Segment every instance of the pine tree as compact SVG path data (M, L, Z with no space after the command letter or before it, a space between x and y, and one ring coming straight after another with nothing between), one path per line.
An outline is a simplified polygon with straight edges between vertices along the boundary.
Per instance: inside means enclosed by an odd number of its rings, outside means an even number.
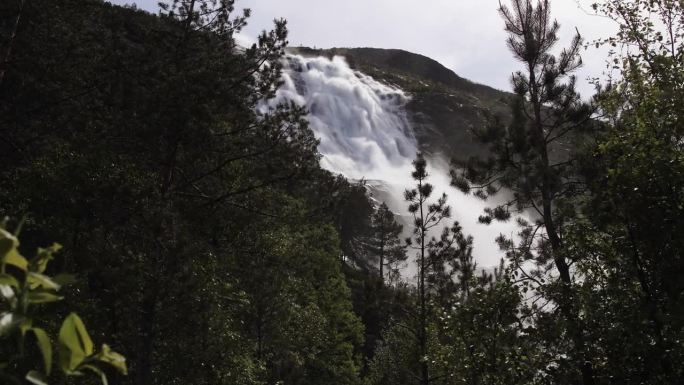
M430 342L429 327L433 317L435 304L448 302L448 298L454 291L453 275L463 254L470 252L472 241L471 237L464 237L457 222L451 227L445 227L438 238L431 236L430 232L451 216L451 209L446 203L447 197L444 193L434 202L429 201L433 191L433 186L427 182L427 163L423 155L419 153L413 163L414 169L412 176L416 183L416 188L405 190L405 199L409 204L408 211L414 217L413 238L406 239L410 248L416 251L417 277L417 311L413 312L415 324L414 333L418 343L419 383L427 385L437 377L430 375Z
M427 285L432 263L429 259L430 253L428 232L439 225L444 220L450 217L450 208L446 203L446 193L442 195L435 203L427 203L433 191L433 186L425 181L428 177L427 168L427 162L420 152L413 163L414 169L412 176L417 184L415 188L405 191L405 199L410 203L408 209L414 218L413 236L416 243L417 256L416 261L418 269L417 295L418 299L418 326L416 335L419 343L418 358L420 365L420 384L426 385L430 383L428 348L429 287Z
M401 236L403 230L403 226L396 222L394 215L387 205L383 202L376 210L373 214L371 220L371 238L367 241L371 254L377 258L377 264L380 278L384 281L387 274L390 282L398 275L398 265L407 259L406 249L402 243ZM385 268L389 269L386 275Z
M467 298L471 290L473 283L476 279L477 264L474 259L473 253L473 240L471 236L466 237L462 233L461 227L456 223L452 233L457 235L455 239L457 246L456 248L459 252L452 263L452 274L459 287L460 292L463 297Z
M538 217L533 225L520 218L522 242L516 250L511 240L500 239L502 247L508 248L514 266L521 266L525 261L534 259L539 269L532 274L541 278L549 263L553 265L560 279L560 293L556 298L564 318L568 321L576 350L574 358L585 385L594 384L591 360L587 352L573 297L573 279L569 261L564 254L563 229L564 221L573 215L572 205L568 204L569 199L581 193L584 187L582 180L576 173L577 154L567 148L579 148L583 130L590 126L591 108L582 102L575 88L576 78L572 73L582 65L579 51L583 44L579 33L575 35L569 47L556 56L551 53L558 41L559 24L551 18L549 1L513 0L511 7L500 5L500 12L509 36L506 42L515 56L526 68L512 75L512 85L517 96L513 105L513 119L508 126L496 122L476 133L482 141L490 144L491 157L485 160L473 159L452 171L452 183L465 192L472 192L484 199L503 190L512 192L512 198L486 211L479 221L486 223L496 220L507 221L513 213L532 212Z

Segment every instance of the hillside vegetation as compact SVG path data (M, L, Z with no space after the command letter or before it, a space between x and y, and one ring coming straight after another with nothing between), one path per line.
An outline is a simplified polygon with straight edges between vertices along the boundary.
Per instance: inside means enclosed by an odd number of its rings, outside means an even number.
M237 46L234 36L246 25L251 12L237 12L234 0L175 0L162 2L158 15L97 0L8 0L0 2L0 369L0 384L242 385L660 385L680 383L684 375L684 114L684 4L667 0L605 0L593 9L616 22L620 32L600 44L641 49L615 52L610 57L621 77L603 87L590 104L579 98L574 86L583 40L578 33L565 50L557 50L559 28L546 1L510 0L499 9L513 56L523 63L512 79L512 95L464 80L430 59L402 51L368 49L294 50L309 55L344 55L356 69L411 93L410 111L423 152L454 158L450 175L452 185L487 202L478 219L483 225L514 220L520 231L495 239L505 256L496 270L482 272L473 259L473 237L465 233L441 191L435 191L426 154L417 153L404 195L409 222L404 229L386 205L369 199L367 186L324 171L305 108L285 100L276 103L287 42L287 22L279 20L250 47ZM399 274L403 264L412 264L413 277ZM528 221L519 215L534 212Z

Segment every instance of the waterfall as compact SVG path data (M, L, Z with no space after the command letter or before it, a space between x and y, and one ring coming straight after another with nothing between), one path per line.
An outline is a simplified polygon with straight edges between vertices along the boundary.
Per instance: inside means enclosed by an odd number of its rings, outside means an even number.
M277 100L291 100L308 109L310 126L320 141L319 150L322 156L321 166L329 171L341 174L350 179L364 179L375 191L383 192L382 198L396 214L407 216L407 205L403 198L404 190L415 185L410 175L418 147L405 107L411 97L401 90L382 83L358 71L352 70L343 57L336 56L332 59L321 57L309 58L296 55L287 55L283 77L284 84L278 91ZM493 240L501 233L511 236L516 230L513 224L480 225L477 220L486 204L475 197L466 195L451 187L448 174L448 162L444 159L428 157L429 182L435 186L435 198L443 192L448 194L453 216L446 225L457 219L462 225L465 232L474 236L474 254L481 267L497 265L502 255ZM413 221L406 217L405 227L409 227Z
M323 168L353 179L373 179L389 181L395 177L394 172L408 168L417 151L417 145L404 110L405 105L409 99L401 90L387 86L370 77L352 70L342 57L335 57L331 60L321 57L311 59L288 54L283 86L279 92L281 97L289 99L307 107L311 127L320 141L319 150L323 157L321 164Z

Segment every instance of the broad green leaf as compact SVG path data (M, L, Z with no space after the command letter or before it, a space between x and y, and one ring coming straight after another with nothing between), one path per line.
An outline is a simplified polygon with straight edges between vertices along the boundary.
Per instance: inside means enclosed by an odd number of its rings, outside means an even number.
M93 352L93 343L80 317L75 313L71 313L64 321L59 332L60 366L67 373L71 373L76 370L86 357L90 356Z
M39 248L36 257L31 260L31 270L39 273L43 273L46 269L48 264L53 258L54 253L58 252L62 247L60 244L54 243L53 245L47 248Z
M4 259L7 254L12 250L15 248L15 243L13 240L5 238L0 238L0 258Z
M103 385L108 385L108 381L105 373L99 368L93 365L87 364L81 366L82 369L86 369L90 370L96 374L100 376Z
M35 289L39 287L50 290L54 290L56 291L60 289L60 285L51 278L45 275L39 273L33 272L29 272L28 277L27 275L27 280L31 289Z
M75 325L83 347L86 354L88 357L94 353L94 346L92 341L90 337L84 324L80 318L76 313L70 313L72 314L68 317L72 317L74 321L74 325Z
M52 365L52 346L50 340L48 336L44 330L40 328L33 328L31 329L36 337L37 343L43 357L45 369L45 373L49 376L51 371Z
M15 277L9 274L4 274L0 273L0 285L5 285L17 288L19 287L19 283Z
M38 371L33 370L29 372L28 372L26 376L26 380L27 380L33 384L38 385L49 385L46 376Z
M102 351L95 356L96 359L104 363L111 365L121 373L125 375L127 374L126 360L124 356L112 350L107 344L102 344Z
M32 290L28 295L29 303L36 304L56 302L62 300L63 297L50 292L41 291L37 292Z
M0 228L0 258L4 258L6 254L17 247L18 247L19 243L18 239L13 235L2 228Z
M21 256L16 248L14 248L8 252L5 256L4 263L12 265L24 271L28 271L28 261L22 256Z

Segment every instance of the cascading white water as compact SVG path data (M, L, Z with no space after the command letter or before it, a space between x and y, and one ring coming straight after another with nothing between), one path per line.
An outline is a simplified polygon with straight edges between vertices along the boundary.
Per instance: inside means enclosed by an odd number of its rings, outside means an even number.
M364 179L379 189L385 189L387 194L383 198L398 215L405 215L407 206L403 199L403 190L414 185L410 175L418 146L404 108L410 99L403 91L383 84L368 76L351 69L343 57L335 57L331 60L323 57L307 58L297 55L287 55L283 85L278 92L277 100L291 100L308 108L310 125L320 142L319 151L322 155L321 166L329 171L341 174L351 179ZM428 159L430 177L428 181L434 185L436 193L447 192L455 219L462 224L466 233L472 234L475 239L474 255L482 267L496 265L502 255L493 240L501 233L511 235L515 233L515 226L510 224L483 226L476 221L485 204L473 196L467 196L450 186L447 163L442 159Z
M390 173L409 167L417 151L417 146L403 108L408 101L407 96L400 90L383 85L370 77L352 70L342 57L335 57L331 60L321 57L311 59L288 54L283 86L278 96L292 100L307 107L311 126L320 142L319 151L323 155L322 167L353 179L375 179L391 181L396 175Z

